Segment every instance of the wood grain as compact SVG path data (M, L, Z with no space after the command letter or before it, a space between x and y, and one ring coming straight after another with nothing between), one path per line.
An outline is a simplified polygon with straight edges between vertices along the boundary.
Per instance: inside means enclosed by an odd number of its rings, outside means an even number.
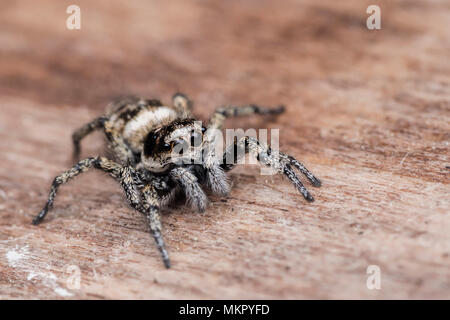
M450 132L450 35L448 28L450 5L445 1L377 1L382 11L382 30L370 31L365 27L367 1L232 1L129 1L121 3L77 1L82 13L82 30L66 30L66 2L51 0L39 5L28 1L3 2L0 12L0 298L76 299L121 298L179 299L234 298L344 298L450 298L450 165L449 154ZM164 233L174 268L165 271L142 216L126 206L121 190L110 178L94 171L63 187L46 222L35 228L30 221L44 204L52 178L70 165L72 131L99 114L113 96L132 93L166 101L179 89L195 99L195 114L204 121L218 105L253 103L268 105L286 104L287 112L276 119L266 118L237 119L226 123L229 128L280 128L281 148L300 159L323 180L323 187L311 189L317 201L307 204L283 176L261 176L256 166L241 166L230 174L234 189L226 200L211 196L211 204L205 215L192 212L181 204L164 212L163 221ZM381 270L381 290L367 290L367 266L378 265ZM97 133L83 142L83 156L98 154L102 149L102 137ZM81 269L80 289L68 286L72 265Z

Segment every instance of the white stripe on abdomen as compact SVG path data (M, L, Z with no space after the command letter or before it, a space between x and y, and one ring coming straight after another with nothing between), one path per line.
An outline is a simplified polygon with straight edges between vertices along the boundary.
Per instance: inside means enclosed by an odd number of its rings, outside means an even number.
M133 136L136 132L144 129L148 130L162 122L166 122L164 121L171 118L174 119L177 115L173 109L166 107L160 107L150 110L146 110L140 113L133 119L128 122L125 127L123 133L124 138L127 139Z

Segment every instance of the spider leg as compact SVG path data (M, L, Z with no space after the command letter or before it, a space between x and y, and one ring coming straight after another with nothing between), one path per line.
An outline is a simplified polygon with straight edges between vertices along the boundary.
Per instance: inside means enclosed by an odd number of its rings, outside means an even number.
M292 169L290 165L289 164L285 164L283 168L283 172L299 191L307 201L311 202L315 201L313 197L306 188Z
M86 172L88 169L93 168L99 169L111 175L114 179L120 183L126 194L127 199L131 206L139 211L141 204L140 194L137 188L137 183L139 182L133 168L127 166L123 166L103 157L90 157L79 162L70 169L57 176L52 183L47 202L43 209L41 211L33 220L33 224L36 225L41 222L52 207L58 190L61 185L66 183L81 173Z
M177 92L173 95L172 100L173 105L178 111L180 113L190 112L191 111L193 107L193 103L185 94Z
M142 192L143 196L143 208L141 212L145 215L148 221L150 228L150 230L155 240L157 247L161 254L164 264L166 268L170 268L170 261L168 253L165 247L165 244L162 235L162 228L161 224L159 211L160 205L160 201L156 191L155 190L152 185L148 185L143 188Z
M200 212L204 212L208 204L208 200L202 188L201 188L197 178L192 172L187 169L182 167L178 167L170 171L170 177L179 184L181 188L184 192L186 196L188 203L192 208L196 208Z
M255 156L260 163L272 168L278 172L284 174L296 187L306 200L312 202L314 199L295 173L291 166L292 164L303 173L313 185L317 187L321 185L321 181L317 178L308 170L299 161L292 157L283 153L273 152L271 148L261 143L257 139L246 136L239 139L235 138L233 145L228 146L223 156L223 162L221 166L226 172L234 168L237 163L245 154L249 152Z
M266 115L274 115L282 113L285 109L283 105L276 108L268 108L252 104L240 107L236 106L227 106L218 108L214 113L210 119L206 133L206 139L211 147L207 149L204 155L204 164L207 171L208 179L208 183L214 193L225 196L229 193L230 188L224 169L217 160L214 148L215 144L215 135L217 131L221 129L226 119L230 117L239 116L248 116L253 114Z
M88 123L84 125L75 131L72 136L73 146L73 159L76 161L80 160L79 159L79 155L81 151L80 144L81 140L89 134L93 132L95 130L102 128L104 123L106 119L105 117L99 117Z
M285 111L285 107L281 105L275 108L268 108L256 105L251 104L251 105L242 106L242 107L235 106L231 106L221 107L216 110L210 119L208 129L218 129L222 128L224 122L227 118L231 117L242 116L246 116L254 114L265 115L276 115Z
M212 191L214 193L221 196L227 196L230 191L230 186L226 174L220 164L219 160L216 156L216 150L215 146L216 136L214 132L217 130L213 130L211 131L207 131L205 138L206 143L205 144L206 147L203 151L202 157L203 161L203 166L206 170L206 181L208 186Z
M291 156L287 155L287 157L292 165L294 165L299 171L305 175L312 184L312 185L316 187L320 187L321 185L321 181L317 178L301 163L298 160Z
M230 186L228 180L228 178L225 173L223 168L221 167L219 163L213 162L215 163L205 164L207 175L207 181L208 185L212 191L214 193L221 196L227 196L230 191ZM210 156L214 158L214 155Z

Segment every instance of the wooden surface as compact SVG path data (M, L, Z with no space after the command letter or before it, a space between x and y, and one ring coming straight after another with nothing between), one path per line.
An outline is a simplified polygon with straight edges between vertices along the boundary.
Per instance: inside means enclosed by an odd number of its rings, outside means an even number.
M450 5L448 1L376 1L382 9L382 31L369 31L365 26L367 6L375 1L235 1L178 1L76 2L81 8L81 30L66 30L66 1L46 1L44 5L28 1L1 2L0 19L0 298L283 298L450 298L450 209L449 192L450 95L449 32ZM121 94L135 93L166 101L178 90L188 93L196 102L195 114L204 121L218 105L229 103L287 104L287 112L277 119L257 118L227 121L228 128L280 128L281 148L300 159L324 181L322 189L310 188L317 201L307 204L287 180L279 176L260 176L258 166L242 166L230 174L234 189L226 200L211 197L212 203L204 215L192 212L180 204L163 215L164 233L174 268L165 270L142 216L127 207L120 189L109 177L92 171L62 188L53 210L41 226L31 226L31 219L43 207L52 178L71 165L71 132L100 113L111 98ZM366 285L368 265L381 267L381 290L368 290ZM83 156L99 154L103 138L97 133L83 142ZM70 286L71 266L80 268L81 280L79 290Z

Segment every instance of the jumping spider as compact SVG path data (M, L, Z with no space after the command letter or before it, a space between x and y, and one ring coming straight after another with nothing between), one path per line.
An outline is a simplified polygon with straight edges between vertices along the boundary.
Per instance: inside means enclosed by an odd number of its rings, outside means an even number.
M297 176L292 167L296 168L307 177L313 186L319 187L322 183L296 159L286 154L276 152L256 139L246 136L234 140L234 143L226 148L221 157L216 157L214 147L216 142L210 132L221 129L225 119L232 116L278 114L284 111L284 106L272 109L250 104L242 107L229 106L216 109L206 128L191 117L192 102L184 94L178 93L173 96L173 106L164 106L159 100L146 100L135 97L130 97L118 100L110 104L105 115L94 120L83 126L73 133L74 157L78 161L81 140L96 129L103 129L107 139L109 149L114 160L103 157L90 157L80 161L71 168L55 178L52 184L46 205L34 219L33 224L38 225L52 207L58 188L79 174L91 168L99 169L111 175L122 187L131 206L146 216L151 231L166 267L170 268L170 262L161 233L160 208L171 202L179 192L183 191L189 204L200 212L205 211L208 201L202 187L208 187L213 193L223 196L227 195L230 189L225 172L231 170L246 153L252 153L261 164L270 167L283 174L293 183L306 200L313 202L313 198Z

